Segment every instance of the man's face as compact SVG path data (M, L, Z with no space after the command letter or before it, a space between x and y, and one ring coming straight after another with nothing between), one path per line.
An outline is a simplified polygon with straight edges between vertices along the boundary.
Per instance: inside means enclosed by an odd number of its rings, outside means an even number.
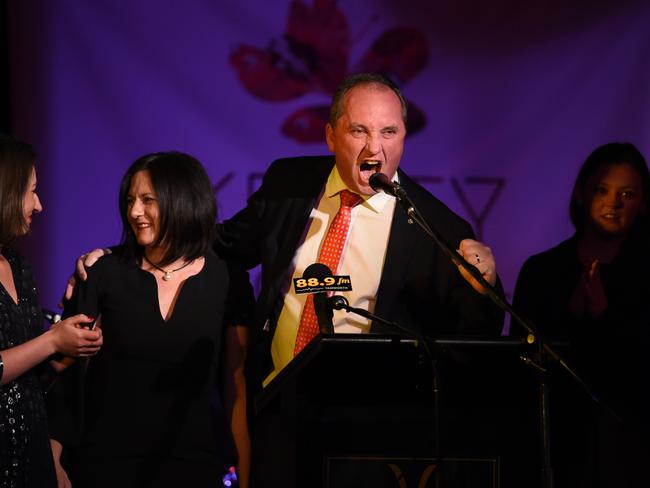
M343 180L349 189L360 194L370 195L375 193L368 183L370 176L376 172L384 173L388 178L392 178L398 168L403 151L406 130L402 116L400 101L395 93L387 87L371 85L361 85L351 89L343 99L341 115L333 128L329 123L326 128L326 137L329 150L335 154L336 165Z

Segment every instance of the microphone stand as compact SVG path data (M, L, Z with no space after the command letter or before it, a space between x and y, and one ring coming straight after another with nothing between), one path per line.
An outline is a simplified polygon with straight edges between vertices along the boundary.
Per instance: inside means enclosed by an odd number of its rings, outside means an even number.
M543 488L550 488L554 486L553 480L550 447L549 398L549 388L546 377L546 364L550 358L559 364L562 368L587 394L595 404L607 411L620 422L620 417L594 394L591 388L561 356L548 344L542 339L533 323L522 316L504 299L495 290L483 277L476 267L468 262L448 244L441 234L429 226L406 193L400 187L400 191L391 193L405 210L410 224L416 223L423 231L433 239L438 246L456 266L460 266L478 282L484 289L486 294L500 309L509 314L514 321L528 333L527 342L532 345L536 343L537 353L535 360L524 356L519 356L524 363L536 369L539 374L540 447L542 462L542 468L541 479Z
M440 404L439 399L440 387L435 358L430 348L429 343L419 331L407 329L395 322L388 321L372 313L367 310L350 306L348 301L345 297L338 295L334 295L328 298L328 304L332 310L344 310L348 313L353 313L393 329L397 329L406 336L414 338L423 347L425 355L431 365L432 375L433 399L433 413L434 443L433 448L437 466L435 473L435 485L439 488L441 487L440 479L443 462L440 449Z

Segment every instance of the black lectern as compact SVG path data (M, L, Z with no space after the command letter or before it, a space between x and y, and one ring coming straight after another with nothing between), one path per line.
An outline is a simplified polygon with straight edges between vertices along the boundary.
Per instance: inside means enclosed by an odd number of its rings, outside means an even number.
M423 358L416 339L384 335L328 334L318 336L273 380L255 400L255 442L264 448L255 461L261 487L433 487L436 469L442 469L442 487L500 487L503 441L517 433L526 434L522 428L521 415L512 415L512 401L496 402L492 394L502 394L495 385L504 380L503 369L526 369L516 362L517 341L496 341L509 357L503 365L502 354L493 354L490 363L473 362L477 352L476 340L471 342L471 348L461 341L440 342L438 364L442 386L439 433L434 427L434 399L431 364ZM532 458L537 456L534 385L527 399L530 404ZM434 457L436 435L440 437L442 465ZM519 385L517 394L525 390L527 385ZM519 425L508 425L504 432L504 425L513 421ZM494 350L494 341L485 341ZM522 454L522 444L515 450ZM481 374L472 375L474 369Z

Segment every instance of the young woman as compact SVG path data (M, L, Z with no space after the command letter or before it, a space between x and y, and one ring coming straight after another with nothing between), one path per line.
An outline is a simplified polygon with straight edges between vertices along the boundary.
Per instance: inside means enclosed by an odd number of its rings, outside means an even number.
M121 183L119 203L123 226L123 245L88 269L87 281L78 283L65 313L81 312L100 317L106 347L82 369L83 389L79 396L63 395L58 398L74 399L65 409L53 404L53 411L77 414L75 422L58 415L52 419L53 446L60 486L87 487L219 487L226 461L217 441L228 436L215 408L215 388L219 386L232 422L232 432L239 455L240 472L247 476L248 442L245 418L245 387L242 370L246 328L231 326L243 323L243 314L251 308L252 294L246 275L230 268L210 250L215 238L216 207L212 186L200 162L188 155L176 152L150 154L137 160L128 170ZM63 446L69 456L65 468L59 461Z
M567 355L578 371L608 408L596 407L580 389L561 372L554 376L551 391L553 459L558 487L605 486L642 486L650 480L646 475L644 484L638 478L644 457L649 456L646 446L649 433L647 415L646 360L649 337L650 311L650 266L644 257L650 248L647 208L650 191L650 175L645 159L633 145L626 143L610 143L597 148L586 160L580 170L571 196L570 215L576 231L572 237L549 250L529 258L521 269L514 295L514 305L520 312L534 320L545 338L568 343Z
M43 319L30 266L19 254L7 246L17 237L29 231L33 214L42 211L42 206L36 191L37 182L34 164L35 154L30 145L6 136L0 136L0 443L0 487L25 488L44 488L56 486L49 439L41 376L45 376L48 358L56 354L72 356L90 356L98 351L102 343L101 331L91 331L83 329L92 319L83 315L76 315L61 322L43 333Z

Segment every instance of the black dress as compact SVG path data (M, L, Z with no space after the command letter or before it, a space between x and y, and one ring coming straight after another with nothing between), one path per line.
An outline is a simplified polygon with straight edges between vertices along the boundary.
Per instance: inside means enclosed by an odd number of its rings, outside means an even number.
M0 488L44 488L57 486L50 447L43 388L40 377L46 365L32 369L12 381L0 386ZM2 253L10 264L18 298L18 305L14 302L4 287L0 285L0 351L16 346L35 338L43 332L42 327L43 320L38 302L38 297L30 265L11 249L3 248Z
M155 276L113 254L103 258L88 270L88 280L76 290L65 314L81 312L94 317L100 315L105 344L96 356L66 373L50 402L53 438L60 440L69 454L67 462L68 473L75 488L92 487L167 487L190 486L199 488L219 486L226 465L217 439L224 437L225 423L216 413L214 393L217 383L225 312L230 279L226 264L214 254L207 255L203 269L196 275L188 278L182 286L171 317L165 322L160 313ZM237 280L245 286L236 290L240 301L233 309L241 311L251 307L244 304L250 292L247 280ZM229 317L227 323L239 323L240 319Z

